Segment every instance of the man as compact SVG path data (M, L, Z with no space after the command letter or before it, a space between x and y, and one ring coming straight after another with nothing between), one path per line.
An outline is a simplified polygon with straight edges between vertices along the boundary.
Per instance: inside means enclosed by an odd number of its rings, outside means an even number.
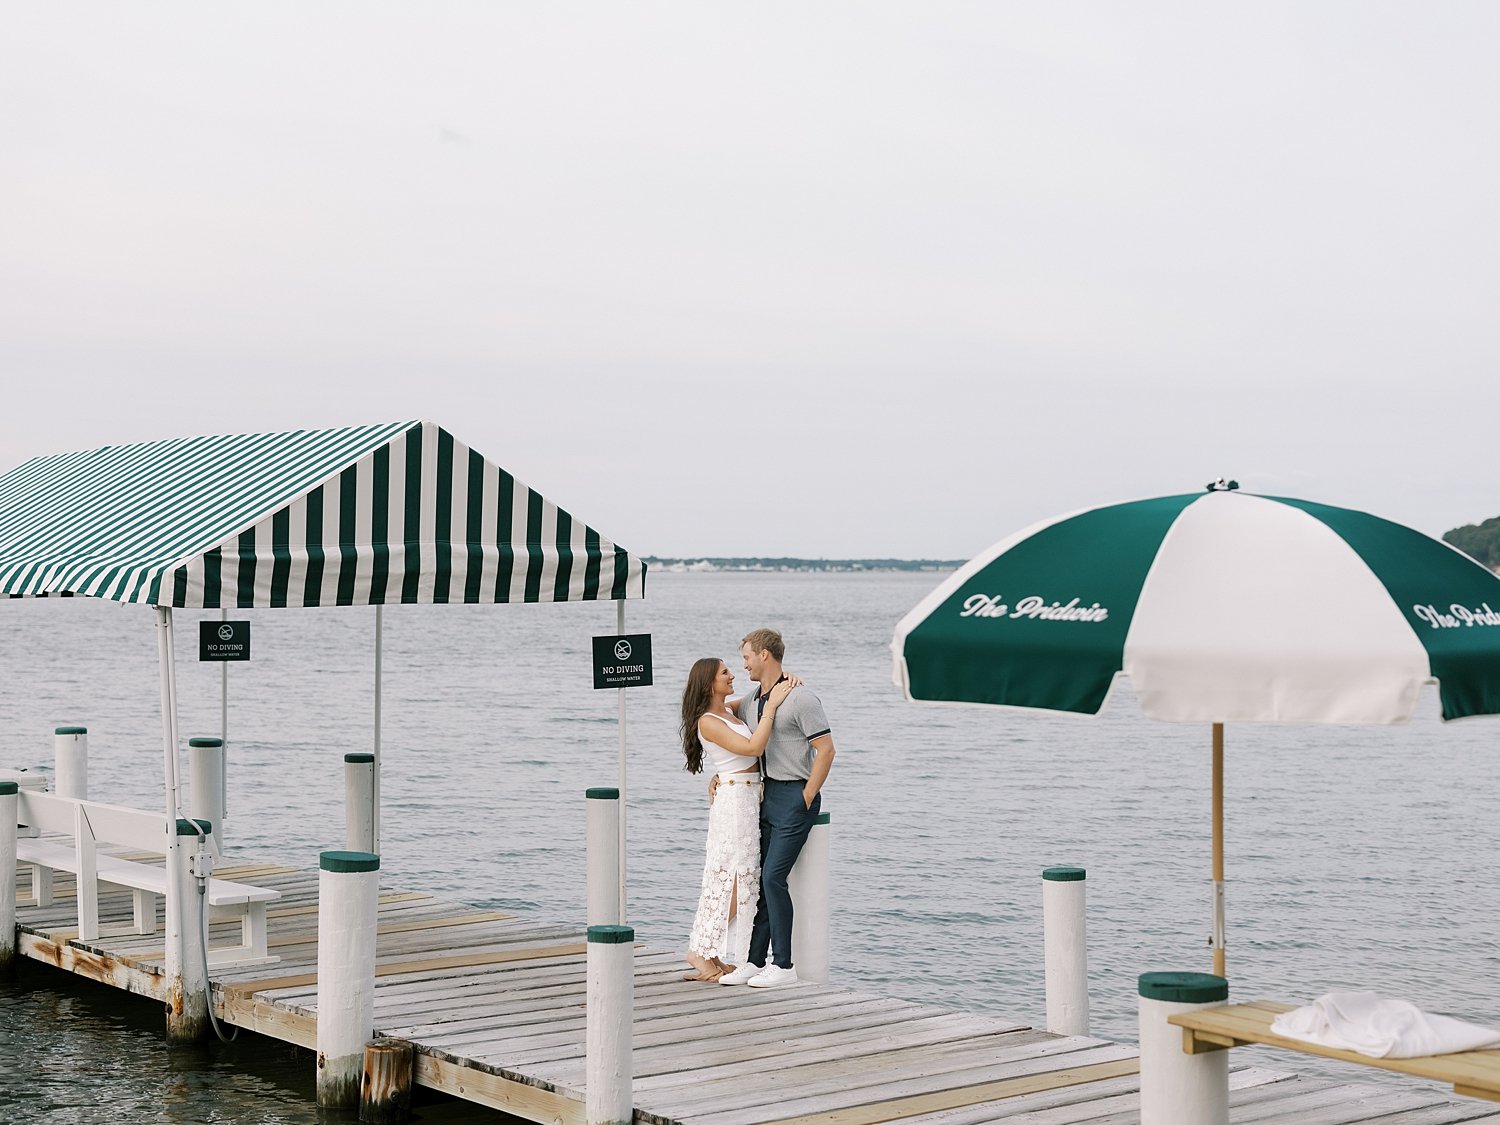
M793 904L788 887L788 876L822 807L820 793L836 753L822 702L804 685L797 686L774 714L772 731L762 761L764 783L761 810L761 896L753 925L747 963L719 978L719 984L772 988L797 983L792 953ZM759 724L765 698L783 678L784 643L778 631L764 628L751 632L741 643L745 670L758 685L757 692L740 700L739 717L753 732Z

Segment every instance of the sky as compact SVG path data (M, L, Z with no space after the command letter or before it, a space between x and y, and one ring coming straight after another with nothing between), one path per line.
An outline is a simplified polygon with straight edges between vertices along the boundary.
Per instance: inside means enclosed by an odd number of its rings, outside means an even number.
M965 558L1026 524L1090 505L1195 490L1223 475L1252 490L1366 509L1433 533L1500 515L1493 440L1500 417L1500 7L1489 2L1021 3L453 3L137 3L8 4L0 64L0 472L41 453L168 437L430 418L632 552L645 555Z

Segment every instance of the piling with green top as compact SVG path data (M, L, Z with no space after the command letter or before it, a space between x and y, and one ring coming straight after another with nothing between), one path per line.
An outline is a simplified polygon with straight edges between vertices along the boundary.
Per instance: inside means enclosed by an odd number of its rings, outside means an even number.
M88 728L81 726L59 726L54 729L54 792L60 796L78 799L88 799Z
M223 739L216 737L191 737L188 742L190 785L190 816L210 821L214 828L209 840L209 848L216 859L222 855L223 823L225 812L225 764Z
M379 857L365 850L325 851L320 855L317 982L317 1056L316 1099L320 1107L354 1108L359 1104L364 1048L372 1034Z
M203 897L199 892L199 879L195 871L207 874L211 868L211 852L208 837L212 830L211 821L179 818L175 821L174 844L167 852L169 879L168 910L176 910L175 927L169 921L167 959L176 971L167 973L167 1034L171 1042L197 1042L210 1033L207 967L204 962Z
M820 812L788 877L788 886L794 906L792 936L792 958L799 979L819 983L828 983L830 973L831 813ZM747 925L754 919L745 919Z
M592 926L621 924L623 920L620 915L620 790L612 787L595 787L586 790L587 815L586 830L587 891L587 925Z
M586 1047L586 1125L628 1125L633 1119L632 1088L632 1045L634 929L621 925L592 925L587 930Z
M16 913L17 830L18 817L19 785L14 781L0 781L0 973L9 973L15 968L17 930Z
M375 852L375 754L368 752L351 752L344 754L346 827L346 849L353 851Z
M1056 1034L1086 1036L1090 1026L1086 931L1086 870L1080 867L1056 866L1043 869L1044 956L1046 991L1047 1030Z
M1228 982L1223 976L1186 972L1153 972L1140 975L1138 1008L1140 1056L1141 1125L1228 1125L1228 1050L1217 1050L1191 1056L1183 1050L1183 1030L1167 1020L1180 1012L1225 1004L1228 996Z

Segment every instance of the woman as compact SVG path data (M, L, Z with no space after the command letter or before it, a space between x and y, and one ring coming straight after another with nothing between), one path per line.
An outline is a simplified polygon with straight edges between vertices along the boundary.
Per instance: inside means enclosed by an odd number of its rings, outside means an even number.
M760 812L761 784L758 759L765 753L775 711L799 681L793 676L778 683L767 698L764 714L754 733L736 717L730 696L735 678L722 660L705 657L692 665L683 697L681 734L688 772L701 773L705 752L717 777L717 790L711 789L707 850L700 901L691 933L687 958L695 971L684 979L712 982L735 967L723 958L744 959L760 894Z

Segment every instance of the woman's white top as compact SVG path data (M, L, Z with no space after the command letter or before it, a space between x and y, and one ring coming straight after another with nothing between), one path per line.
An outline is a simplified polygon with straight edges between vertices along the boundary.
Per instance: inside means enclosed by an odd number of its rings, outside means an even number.
M714 773L737 773L758 768L759 760L754 756L736 754L710 741L702 740ZM705 713L706 716L721 722L737 733L748 739L752 733L747 725L738 720L711 713Z

